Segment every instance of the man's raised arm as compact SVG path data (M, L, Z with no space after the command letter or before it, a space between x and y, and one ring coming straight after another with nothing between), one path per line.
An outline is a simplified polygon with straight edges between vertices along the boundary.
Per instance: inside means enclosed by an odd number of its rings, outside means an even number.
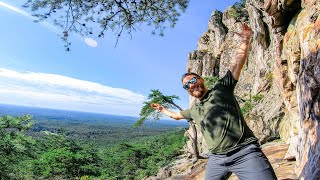
M239 79L242 68L245 63L248 56L249 47L250 39L252 31L250 27L246 24L244 23L242 26L242 30L241 34L235 33L240 36L241 36L241 42L240 46L237 51L235 58L232 59L230 70L235 80L237 80Z
M154 103L150 105L152 106L150 107L152 107L157 110L157 111L162 113L169 117L174 119L177 120L184 119L184 117L178 112L173 112L168 110L159 104L155 103Z

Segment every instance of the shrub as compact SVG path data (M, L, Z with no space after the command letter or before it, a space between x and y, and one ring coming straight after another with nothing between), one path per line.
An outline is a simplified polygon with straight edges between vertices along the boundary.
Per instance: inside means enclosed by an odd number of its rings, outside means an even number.
M216 76L205 76L207 77L203 77L205 81L205 86L207 87L211 87L220 79Z
M237 10L233 7L230 7L228 10L229 15L235 18L239 16L240 15Z
M264 96L260 94L258 94L252 97L243 104L240 109L241 109L242 113L245 116L243 117L247 117L252 110L258 102L262 100Z
M272 81L274 77L273 78L273 74L274 73L270 72L266 74L265 77L265 78L268 82L272 82Z

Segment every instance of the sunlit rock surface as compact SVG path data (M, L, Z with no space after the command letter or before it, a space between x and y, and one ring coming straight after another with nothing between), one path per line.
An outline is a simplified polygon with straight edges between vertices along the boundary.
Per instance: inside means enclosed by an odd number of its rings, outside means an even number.
M320 48L320 0L246 0L245 9L230 7L223 12L214 11L209 18L208 29L199 39L198 48L189 54L187 71L197 73L203 76L223 76L229 68L231 59L235 57L236 50L239 45L240 39L234 32L240 32L242 23L247 22L253 30L250 52L248 60L243 70L235 91L241 106L251 102L250 107L245 115L247 122L262 144L278 139L286 143L274 143L265 147L263 147L279 178L298 179L320 179L320 125ZM177 162L174 167L166 169L172 173L167 178L175 179L179 177L183 179L203 179L206 160L200 160L193 164L191 153ZM199 131L200 153L204 154L208 151ZM191 144L187 143L185 152L191 152ZM194 99L190 97L190 105L194 104Z

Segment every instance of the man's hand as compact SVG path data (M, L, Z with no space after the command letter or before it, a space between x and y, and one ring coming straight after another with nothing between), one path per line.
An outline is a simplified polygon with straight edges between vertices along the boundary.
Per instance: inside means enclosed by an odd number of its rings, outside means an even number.
M252 32L252 29L245 23L243 23L242 27L242 31L241 35L242 41L248 42L250 40Z
M156 103L152 103L151 106L151 107L155 109L159 112L161 112L163 110L163 106L161 106L161 105Z
M245 23L243 23L242 26L242 32L240 33L235 32L231 31L233 33L241 37L242 41L244 42L248 42L250 40L252 32L252 29Z
M174 119L177 120L184 119L184 117L178 112L173 112L164 108L162 105L156 103L152 103L151 106L153 108L157 110L157 111L162 113L169 117Z

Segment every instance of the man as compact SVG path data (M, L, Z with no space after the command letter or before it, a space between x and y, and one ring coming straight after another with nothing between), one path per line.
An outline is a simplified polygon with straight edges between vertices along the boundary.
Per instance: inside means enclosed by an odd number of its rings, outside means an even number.
M178 112L173 112L158 104L152 104L152 107L168 116L177 120L184 119L192 119L201 130L209 149L209 157L206 169L205 180L215 180L224 179L231 172L235 173L240 179L247 180L268 180L277 179L271 165L266 157L261 150L258 140L249 128L246 123L234 95L234 89L239 78L243 66L248 56L249 43L252 31L246 24L243 24L241 34L235 33L241 37L242 41L235 57L232 61L231 66L226 75L222 78L212 87L207 88L204 84L204 79L195 73L187 73L182 76L182 82L183 86L191 96L200 100L189 109Z

